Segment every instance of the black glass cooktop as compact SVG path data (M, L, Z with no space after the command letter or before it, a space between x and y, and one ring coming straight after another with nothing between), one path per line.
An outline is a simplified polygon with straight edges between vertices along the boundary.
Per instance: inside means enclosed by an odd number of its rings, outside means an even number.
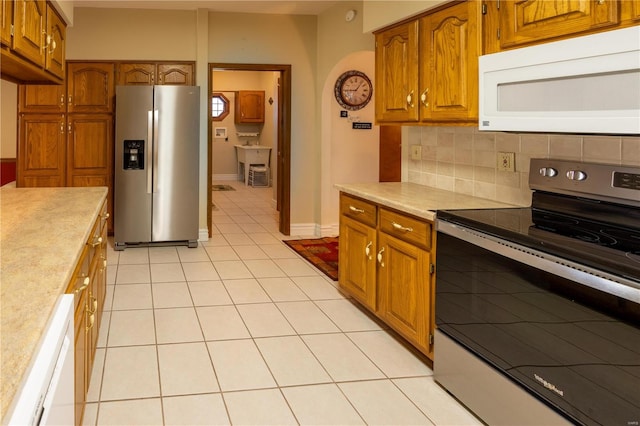
M636 281L640 281L640 209L632 207L539 192L535 192L530 208L483 209L475 210L444 210L437 213L438 219L456 223L528 247L549 253L588 266Z

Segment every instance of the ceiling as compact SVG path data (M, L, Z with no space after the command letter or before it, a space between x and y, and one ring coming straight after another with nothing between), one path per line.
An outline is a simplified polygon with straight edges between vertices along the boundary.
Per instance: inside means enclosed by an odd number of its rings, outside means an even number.
M334 5L348 0L233 0L147 0L74 0L74 7L117 8L153 9L178 10L188 10L205 9L218 12L229 12L271 14L318 15Z

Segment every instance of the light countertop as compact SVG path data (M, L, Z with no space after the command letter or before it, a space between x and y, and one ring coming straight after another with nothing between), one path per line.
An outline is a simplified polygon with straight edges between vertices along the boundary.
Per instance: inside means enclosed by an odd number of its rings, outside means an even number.
M508 204L472 196L439 189L419 184L404 182L386 182L382 183L370 183L336 184L335 187L342 192L363 198L434 222L436 210L451 209L471 209L517 207L512 204Z
M0 301L1 305L0 324L1 335L0 342L1 369L0 373L1 395L0 413L4 417L21 383L47 324L58 297L63 294L72 277L74 270L107 194L107 187L75 188L20 188L2 187L0 191Z

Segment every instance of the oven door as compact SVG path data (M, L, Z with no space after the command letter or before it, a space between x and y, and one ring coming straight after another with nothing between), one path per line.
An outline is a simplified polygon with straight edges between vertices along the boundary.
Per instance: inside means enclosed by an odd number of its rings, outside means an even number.
M594 274L578 265L454 224L438 220L437 251L436 322L438 333L479 359L481 363L573 422L584 424L638 424L640 420L640 328L640 305L632 300L637 290ZM450 365L451 357L439 352L439 343L436 339L434 366L436 379L446 387L446 380L439 380L438 371L455 372L457 367ZM494 388L488 387L483 390L500 402L506 395L491 395ZM465 404L465 397L452 391Z

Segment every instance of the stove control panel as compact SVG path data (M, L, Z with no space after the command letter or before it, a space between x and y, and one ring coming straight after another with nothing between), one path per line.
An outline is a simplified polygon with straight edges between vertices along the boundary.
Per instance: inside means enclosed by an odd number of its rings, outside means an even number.
M628 173L614 172L613 179L613 185L614 187L631 189L640 191L640 173Z
M609 201L640 207L640 167L636 166L594 163L590 163L570 160L533 158L530 164L529 185L530 189L589 198L597 200Z

